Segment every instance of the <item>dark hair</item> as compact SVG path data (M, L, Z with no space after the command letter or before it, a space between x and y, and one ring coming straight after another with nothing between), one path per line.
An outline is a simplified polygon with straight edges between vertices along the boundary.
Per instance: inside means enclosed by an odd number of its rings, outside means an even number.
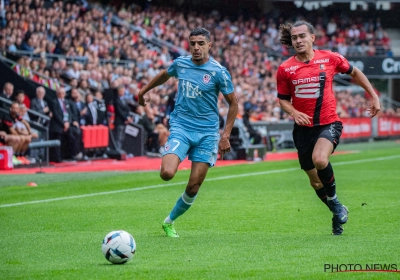
M281 44L285 45L289 47L293 47L292 44L291 35L291 31L292 27L297 27L302 25L306 25L308 29L308 31L312 34L314 34L315 30L313 26L313 25L308 22L304 21L297 21L293 24L289 24L291 23L284 25L285 24L281 24L279 28L280 34L280 40Z
M211 39L210 37L210 33L207 29L203 28L196 28L192 30L189 36L189 38L193 36L196 36L201 35L205 36L208 41L212 40Z
M88 97L91 96L93 97L94 95L90 92L88 92L85 96L85 101L87 102Z

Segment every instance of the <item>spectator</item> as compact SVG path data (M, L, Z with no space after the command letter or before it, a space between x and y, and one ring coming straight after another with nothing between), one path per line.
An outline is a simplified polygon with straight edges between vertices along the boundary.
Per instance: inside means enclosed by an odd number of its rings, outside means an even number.
M0 97L9 100L10 102L12 101L12 97L14 89L14 87L12 83L7 82L4 84L3 91L0 95ZM0 104L1 108L5 109L8 111L10 107L10 104L1 100L0 99Z
M89 76L88 81L89 87L95 90L97 90L101 89L101 83L99 78L100 78L99 74L96 70L92 70L90 73L90 78Z
M77 79L79 80L80 76L80 67L78 62L76 61L75 60L72 64L72 65L66 72L66 73L70 78Z
M14 155L13 153L12 161L14 165L18 165L22 163L15 155L15 153L21 149L21 147L22 141L20 137L16 135L8 134L4 131L2 130L3 128L0 131L0 143L4 144L7 146L11 146L13 150Z
M85 124L88 125L95 125L99 124L98 121L99 120L98 115L98 109L94 101L94 99L93 94L90 93L85 96L86 104L86 112L84 116L85 118Z
M31 104L31 109L43 115L50 116L51 116L50 111L48 104L44 99L46 92L44 87L40 86L36 89L36 97L32 99ZM38 116L33 115L31 119L33 121L39 122L43 125L47 125L47 120Z
M355 40L351 40L350 45L349 45L347 50L347 54L349 57L358 56L359 54L358 49L359 51L358 45L357 47L356 42Z
M19 115L20 108L18 102L13 102L9 110L9 114L4 115L2 119L2 130L7 134L11 134L15 136L12 140L18 142L19 144L15 146L14 155L17 157L12 160L18 164L18 161L23 164L29 164L30 162L26 157L26 151L28 150L28 146L31 141L32 135L31 137L30 133L24 134L20 133L20 127L18 127L17 123L22 120Z
M190 11L187 16L171 7L167 11L161 7L154 7L144 12L131 7L106 13L94 7L81 13L78 8L85 5L57 1L44 4L40 1L35 5L27 7L14 1L6 2L5 6L7 25L2 31L6 34L6 48L21 49L22 40L26 44L25 39L31 39L33 51L45 48L46 52L64 56L68 54L76 57L75 62L67 66L66 58L54 60L48 75L58 80L40 80L39 83L57 90L62 79L68 84L71 78L65 75L70 66L81 74L70 84L89 84L81 87L85 91L107 89L112 82L123 77L136 77L138 88L155 74L169 66L174 58L178 56L177 48L168 50L165 46L160 50L149 48L143 40L139 31L132 31L122 25L113 25L111 19L113 15L118 16L121 20L145 29L145 36L154 36L187 50L189 46L185 29L188 26L194 27L206 23L216 34L214 57L230 70L237 90L238 98L243 102L242 95L245 90L250 92L259 91L259 99L267 99L268 90L266 84L275 79L276 68L280 61L272 58L267 50L273 50L278 55L291 55L286 46L279 46L276 23L283 23L285 19L276 14L267 21L254 19L249 14L249 20L245 21L241 18L237 18L232 21L226 18L222 20L214 16L206 20L204 16L193 16ZM358 19L346 19L339 21L336 16L325 14L327 18L314 17L317 29L315 45L321 48L328 46L333 50L348 55L364 54L370 40L375 50L371 49L370 55L392 55L390 44L380 21L364 19L365 23ZM25 77L32 78L31 68L37 66L28 66L23 58L20 66L15 66L16 72ZM177 82L171 81L154 91L154 95L163 95L171 93ZM108 59L113 58L128 59L131 63L123 67L108 63L100 63L99 59ZM168 116L170 108L160 101L160 111ZM352 46L346 34L355 38L356 51ZM383 45L379 46L374 41L380 37ZM172 14L179 20L169 20ZM158 16L164 12L163 20ZM35 16L35 23L29 22ZM99 83L102 88L96 88ZM38 69L45 74L45 70ZM130 83L123 83L127 87ZM123 60L117 63L122 65ZM84 59L78 56L84 55Z
M17 50L17 48L15 44L15 40L14 37L8 37L6 40L7 46L7 50L10 52L16 52Z
M91 92L91 91L89 87L88 81L85 79L80 79L79 82L78 90L81 92L82 92L82 94L86 95L86 94Z
M125 128L128 123L132 122L132 117L129 115L130 109L124 97L125 93L125 89L122 85L117 87L117 93L114 98L114 106L115 114L113 134L115 142L116 149L122 149L123 142L125 137Z
M326 34L330 37L331 37L336 34L337 30L337 24L335 18L331 17L328 24L327 23Z
M85 103L81 101L81 97L82 98L80 93L77 88L73 88L71 91L71 97L73 106L72 108L75 114L75 118L80 126L83 125L85 125L85 116L87 112L87 109Z
M137 112L141 117L138 122L138 124L142 125L146 131L147 137L146 143L147 151L157 153L163 153L163 148L170 134L170 133L167 127L161 123L155 123L156 118L155 117L154 110L151 105L146 106L137 106Z
M79 150L78 143L74 137L70 127L73 121L72 116L73 113L71 108L71 104L65 98L66 93L65 88L61 87L56 92L57 98L52 101L50 108L52 115L49 132L50 132L50 139L57 140L61 141L61 147L52 147L50 154L50 160L54 162L60 162L65 159L72 157L78 158L76 159L82 158L82 154L79 155Z
M19 111L20 113L19 114L22 120L24 120L28 122L31 120L28 113L28 110L25 104L23 103L19 105L20 107L20 111Z
M107 109L101 91L96 91L95 94L95 98L94 102L96 106L97 110L97 124L101 124L107 126Z
M70 127L70 132L75 140L76 147L75 145L77 155L72 158L79 160L83 159L83 149L82 132L80 126L85 125L85 116L87 109L85 103L81 101L81 96L78 90L74 88L71 91L71 100L70 102L72 118L72 123Z
M374 44L374 41L370 40L372 41L369 41L368 46L367 55L372 57L376 55L376 48Z
M255 144L260 144L262 139L262 137L260 133L256 130L253 127L250 122L250 116L251 114L254 110L249 102L248 102L244 108L244 113L242 117L244 126L245 126L248 133L249 133L250 143Z
M19 104L20 108L24 105L26 109L30 107L30 102L29 98L27 98L24 91L23 90L19 90L18 89L17 94L15 98L15 101ZM30 118L26 110L25 109L25 113L22 115L21 116L22 118L28 121L30 120Z
M125 99L128 104L131 108L132 111L136 111L136 107L138 106L137 100L138 102L138 93L139 91L137 85L133 83L130 83L128 87L128 95L125 95Z
M36 130L32 129L29 123L30 119L23 118L25 117L23 116L27 116L27 109L25 105L26 104L22 104L20 105L19 106L19 110L18 119L14 125L14 126L17 131L19 135L31 136L31 138L38 138L38 134Z

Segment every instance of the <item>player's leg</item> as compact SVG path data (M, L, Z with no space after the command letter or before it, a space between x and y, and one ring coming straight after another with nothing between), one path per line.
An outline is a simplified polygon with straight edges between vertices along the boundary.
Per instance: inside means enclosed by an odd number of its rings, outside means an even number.
M165 222L172 222L187 211L194 202L198 192L207 174L209 167L214 166L217 157L219 136L197 133L188 133L188 137L195 146L192 146L189 152L189 158L192 162L191 172L189 180L184 193L182 195L178 200L174 208Z
M172 222L187 211L194 202L201 185L205 178L209 167L208 163L198 162L193 162L190 177L184 193L182 195L178 200L175 206L171 212L169 216L170 222Z
M333 150L333 146L331 142L327 139L323 138L319 138L314 148L312 155L312 160L314 165L316 169L317 175L319 179L324 186L329 200L331 200L336 194L335 180L332 167L329 161L329 157Z
M163 227L165 231L169 237L179 237L173 225L174 221L179 217L185 213L193 204L195 200L200 187L204 180L208 171L209 167L208 163L198 162L193 162L190 176L189 181L186 188L184 193L180 196L171 212L168 216L164 221Z
M314 146L312 154L312 160L315 167L316 167L318 176L325 188L327 193L328 201L333 199L336 195L336 187L334 175L332 166L329 161L330 156L338 145L342 129L342 125L339 121L322 128L319 132L318 138Z
M310 184L313 188L315 190L316 194L323 203L328 206L327 201L327 196L326 191L323 185L318 176L317 171L314 167L313 169L309 170L305 170L305 171L309 178Z
M178 200L171 212L164 222L163 227L168 236L173 237L178 237L173 224L174 221L188 210L194 202L197 194L207 174L209 167L214 165L217 157L218 147L219 135L210 135L192 132L194 133L187 133L186 135L190 141L194 145L188 150L189 158L192 162L191 174L185 191ZM171 141L169 140L173 137L173 133L172 133L166 145L166 152L171 149L168 146ZM175 149L179 151L179 148Z
M301 168L301 169L305 171L309 178L310 184L313 188L315 190L316 194L323 203L327 205L327 201L326 194L325 190L317 174L314 164L312 160L312 155L314 147L314 142L317 136L315 128L312 128L295 125L293 132L293 138L295 146L298 152L298 158Z
M164 146L164 151L162 154L162 160L160 172L160 176L164 181L168 181L172 179L175 175L177 171L179 165L186 157L190 147L189 135L185 132L181 130L177 129L173 129L167 141Z
M164 181L168 181L172 179L175 175L177 171L179 165L181 161L179 157L177 155L173 154L167 154L162 157L162 160L160 172L160 176Z
M318 177L323 185L327 195L327 204L334 215L333 220L333 233L338 235L342 233L343 229L340 225L347 222L348 216L348 209L340 203L336 194L336 184L333 169L331 164L329 161L329 157L336 147L339 142L339 138L341 133L341 124L333 124L325 128L320 134L313 151L312 160L317 170Z
M179 163L186 158L188 151L190 147L188 136L184 131L174 129L165 145L165 149L163 153L162 162L160 172L160 176L164 181L168 181L172 179L175 175L178 169ZM179 237L175 229L173 224L175 219L184 213L183 209L182 205L184 205L184 200L189 201L186 197L184 192L179 198L169 215L165 219L162 226L168 237ZM179 212L181 211L183 211L180 215Z

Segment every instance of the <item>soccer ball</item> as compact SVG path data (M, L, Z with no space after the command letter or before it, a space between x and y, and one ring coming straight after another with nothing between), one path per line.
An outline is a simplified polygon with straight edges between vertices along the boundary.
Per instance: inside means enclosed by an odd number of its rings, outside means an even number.
M128 232L121 230L116 230L118 231L113 231L107 234L103 240L102 247L102 252L107 260L114 264L122 264L127 262L132 259L135 253L136 249L136 244L134 238Z

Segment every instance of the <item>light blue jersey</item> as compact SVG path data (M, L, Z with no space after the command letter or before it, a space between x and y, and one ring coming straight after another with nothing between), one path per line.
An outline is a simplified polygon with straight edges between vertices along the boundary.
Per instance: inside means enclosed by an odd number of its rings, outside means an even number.
M219 93L228 94L234 92L234 89L230 74L225 67L220 64L214 59L210 57L209 61L202 65L196 65L191 61L192 56L181 56L174 61L167 71L170 76L178 78L179 80L178 92L174 110L170 116L170 124L171 128L181 128L185 130L208 133L215 133L219 131L219 115L217 101Z

